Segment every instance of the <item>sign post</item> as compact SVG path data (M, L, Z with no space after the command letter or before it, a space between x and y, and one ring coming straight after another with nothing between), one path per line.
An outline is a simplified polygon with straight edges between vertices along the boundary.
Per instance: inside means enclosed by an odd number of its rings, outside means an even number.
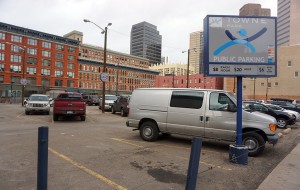
M204 73L206 76L237 77L237 98L236 131L236 144L230 147L229 157L232 162L240 164L247 164L247 157L245 157L245 148L247 153L249 149L241 144L243 144L242 135L242 77L277 77L277 60L276 17L256 17L213 15L208 15L204 20Z

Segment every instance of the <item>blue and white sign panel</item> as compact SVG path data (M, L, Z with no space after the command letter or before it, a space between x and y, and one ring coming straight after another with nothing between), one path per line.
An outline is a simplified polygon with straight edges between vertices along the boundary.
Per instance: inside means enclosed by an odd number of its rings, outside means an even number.
M208 15L204 20L204 71L206 76L230 76L261 77L273 77L277 76L277 60L276 17L252 17L230 16L224 16Z
M102 72L100 75L100 80L103 82L108 82L109 81L109 77L108 73Z

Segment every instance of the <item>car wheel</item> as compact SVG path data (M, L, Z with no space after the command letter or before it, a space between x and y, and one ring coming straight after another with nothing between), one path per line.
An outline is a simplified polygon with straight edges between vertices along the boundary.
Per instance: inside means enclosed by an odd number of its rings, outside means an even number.
M50 111L48 111L47 110L46 115L49 115L50 113Z
M54 121L58 121L58 115L53 114L53 119Z
M111 109L111 113L114 114L116 113L114 107L112 105Z
M25 115L29 115L29 111L25 111Z
M87 102L88 107L89 106L92 106L92 103L91 102Z
M101 108L99 105L98 109L100 110Z
M278 118L277 120L277 124L278 128L286 128L287 126L287 121L286 120L282 118Z
M248 149L248 155L253 157L258 155L262 153L265 147L265 141L262 136L257 133L253 132L248 132L244 134L243 135L243 145L247 147Z
M120 113L122 117L125 117L126 115L123 109L124 108L121 108Z
M81 121L85 121L86 117L87 116L80 116L81 120Z
M146 122L145 122L141 125L140 130L140 136L141 136L143 140L148 141L154 141L158 138L159 134L159 131L157 126L154 122L148 121Z

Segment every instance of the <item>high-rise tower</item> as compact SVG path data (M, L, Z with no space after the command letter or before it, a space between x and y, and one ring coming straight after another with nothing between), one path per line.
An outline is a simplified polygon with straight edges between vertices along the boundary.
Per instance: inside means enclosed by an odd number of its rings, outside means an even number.
M143 22L139 23L132 26L131 33L130 50L130 54L136 56L147 58L148 58L151 65L158 64L162 63L161 62L161 55L162 37L159 33L156 26L147 22Z

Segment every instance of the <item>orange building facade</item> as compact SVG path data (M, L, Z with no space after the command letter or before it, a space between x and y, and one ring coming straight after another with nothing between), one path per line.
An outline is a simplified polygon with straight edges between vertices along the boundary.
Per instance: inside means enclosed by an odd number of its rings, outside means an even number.
M78 62L79 46L79 41L41 32L7 24L0 22L0 96L11 96L11 94L15 92L15 96L20 97L22 85L21 82L25 85L25 96L28 96L33 93L44 93L49 90L54 89L78 88L78 76L79 66Z

